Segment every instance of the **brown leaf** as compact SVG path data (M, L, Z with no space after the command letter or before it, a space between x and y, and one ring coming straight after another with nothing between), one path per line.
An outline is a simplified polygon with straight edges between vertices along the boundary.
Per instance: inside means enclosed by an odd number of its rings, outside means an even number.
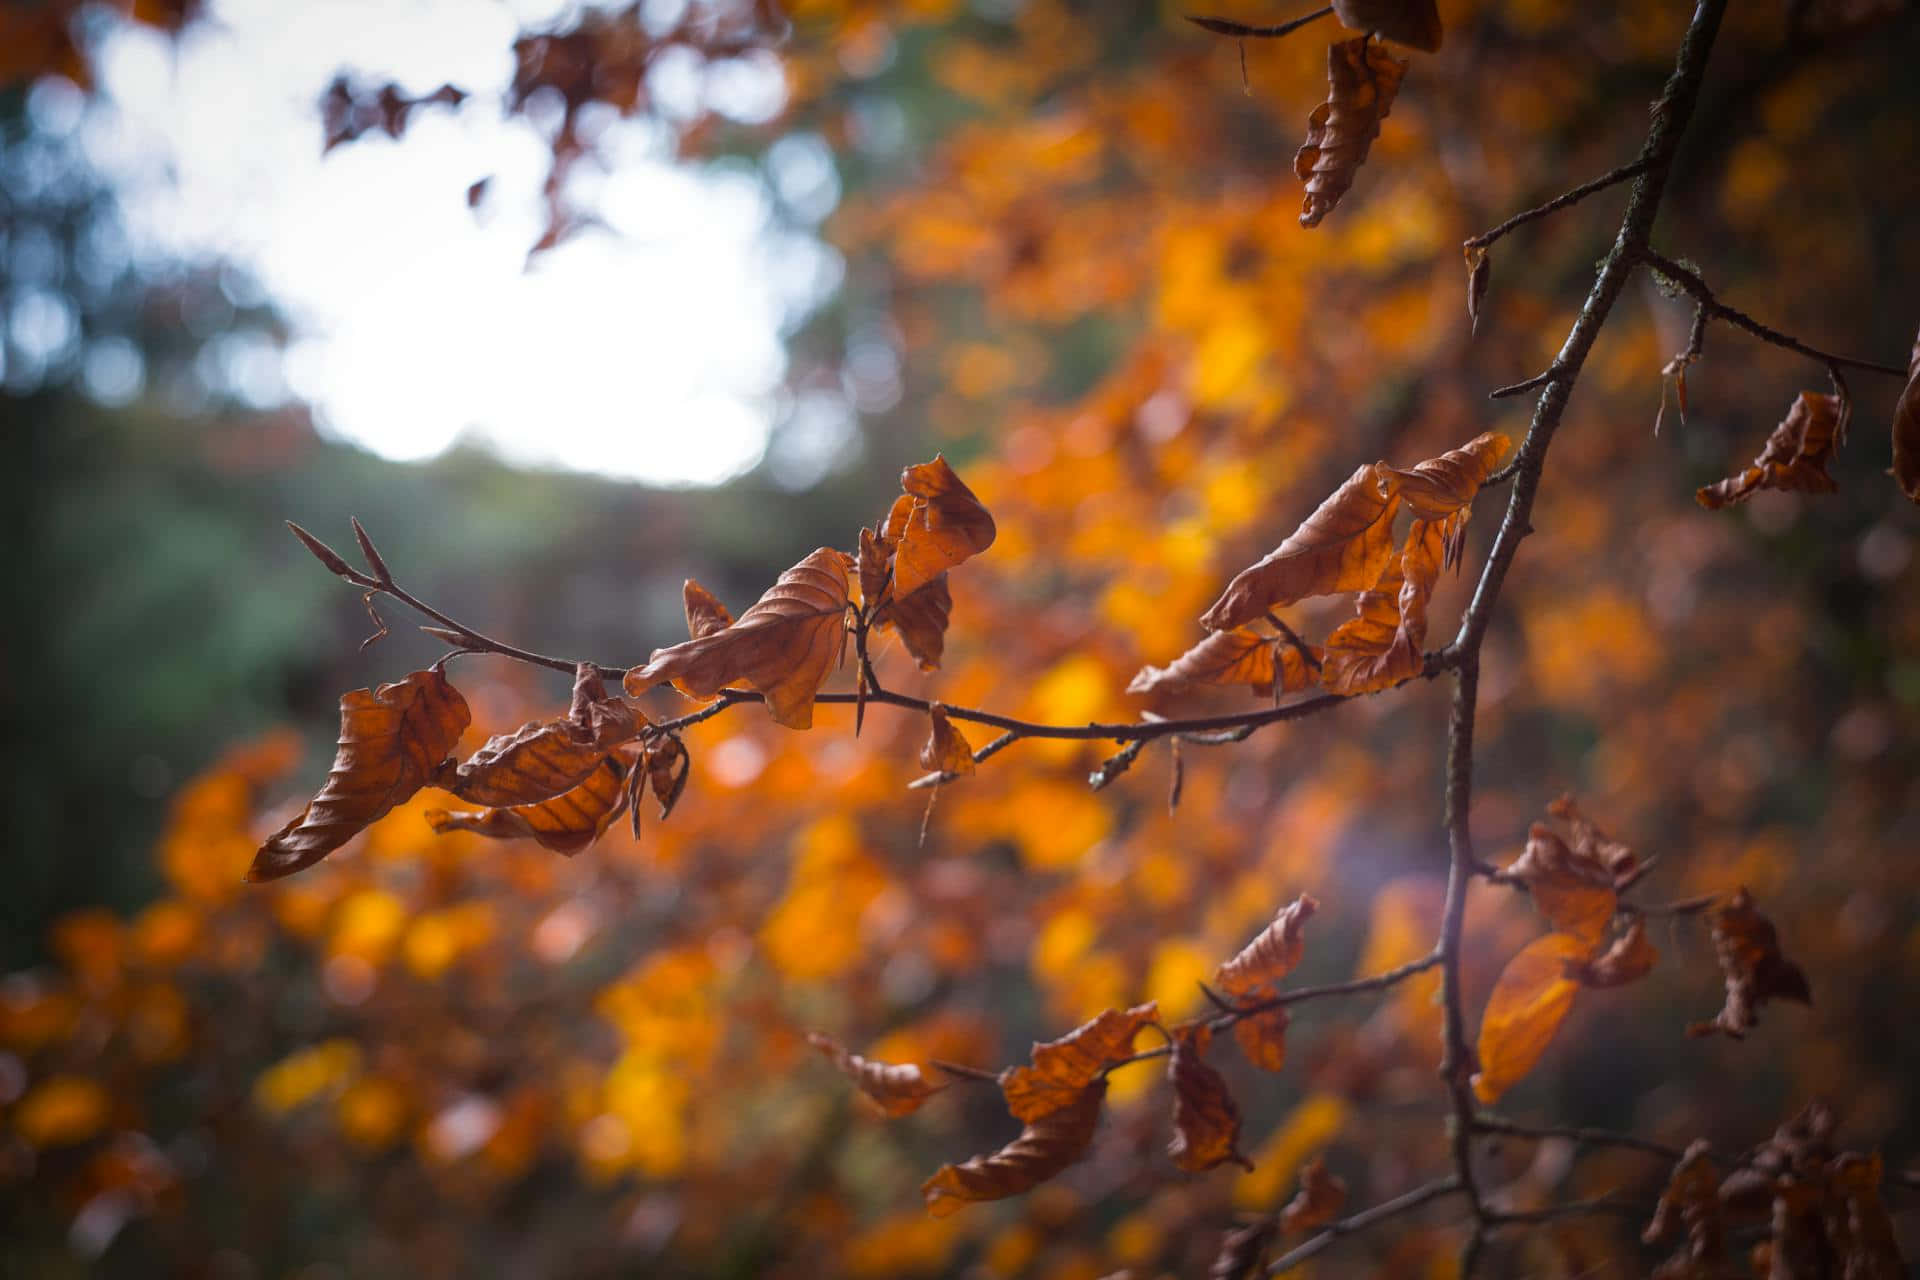
M1435 0L1332 0L1337 19L1348 28L1371 33L1429 53L1436 52L1442 45L1443 31Z
M1833 492L1838 488L1826 469L1844 433L1849 407L1840 395L1802 392L1781 424L1773 431L1760 455L1741 474L1698 489L1695 499L1708 509L1718 509L1744 501L1760 489L1809 492Z
M1720 1032L1738 1040L1758 1022L1757 1010L1770 999L1783 999L1811 1005L1811 992L1804 972L1782 954L1776 930L1770 921L1755 909L1751 897L1743 887L1712 914L1712 930L1716 955L1725 980L1725 1001L1721 1012L1710 1022L1690 1024L1687 1034L1698 1037Z
M888 599L872 618L876 626L894 628L922 671L938 670L943 655L944 637L951 616L952 600L947 574L942 573L906 597Z
M1266 1215L1253 1222L1230 1231L1223 1237L1220 1249L1208 1272L1208 1280L1254 1280L1265 1275L1269 1250L1277 1230L1277 1220L1271 1215Z
M1098 1079L1109 1065L1132 1054L1132 1042L1141 1029L1158 1018L1157 1005L1151 1002L1127 1010L1109 1009L1056 1041L1033 1044L1030 1066L1011 1067L1001 1075L1001 1088L1011 1113L1022 1121L1034 1121L1063 1106L1071 1105L1088 1085Z
M567 791L535 803L470 811L427 810L424 816L437 833L460 830L492 838L531 838L546 848L570 857L593 844L629 804L628 766L615 755L602 755L583 780Z
M1167 1075L1173 1089L1173 1135L1167 1151L1177 1167L1191 1173L1203 1172L1230 1161L1251 1170L1253 1163L1237 1149L1241 1123L1239 1110L1222 1075L1203 1059L1212 1032L1204 1022L1174 1029Z
M1108 1083L1098 1077L1028 1124L1019 1136L999 1151L942 1167L921 1186L928 1210L935 1217L946 1217L971 1203L1005 1198L1025 1192L1063 1171L1084 1156L1097 1127Z
M699 640L733 625L733 616L723 603L695 579L687 578L683 585L683 603L690 639Z
M1718 1177L1711 1160L1709 1143L1702 1139L1691 1145L1673 1170L1657 1204L1655 1214L1641 1237L1644 1243L1655 1244L1672 1237L1683 1226L1688 1236L1684 1250L1656 1271L1654 1276L1680 1280L1685 1277L1717 1277L1726 1274L1725 1232L1718 1189Z
M1372 590L1363 593L1356 599L1356 617L1338 627L1327 639L1322 675L1329 691L1351 696L1390 688L1422 673L1425 667L1424 647L1427 628L1427 607L1447 553L1446 521L1416 520L1411 524L1405 546L1398 561L1389 563Z
M651 743L646 752L644 762L647 783L660 807L660 816L663 820L669 816L683 791L690 772L690 757L683 743L677 736L662 735L659 739Z
M1348 191L1397 93L1408 65L1365 37L1332 44L1328 52L1329 98L1311 112L1306 140L1295 156L1294 170L1307 187L1299 224L1314 228Z
M961 732L951 724L944 707L936 703L930 709L930 734L919 755L921 767L931 771L964 776L973 774L976 767L971 746Z
M1844 1229L1830 1232L1840 1238L1845 1280L1900 1280L1909 1274L1898 1245L1896 1234L1880 1193L1884 1170L1880 1155L1842 1154L1831 1166L1833 1191L1839 1201Z
M1909 379L1897 402L1892 421L1892 472L1903 492L1913 501L1920 504L1920 336L1916 338L1909 365Z
M1272 697L1277 681L1283 694L1308 689L1318 682L1319 673L1297 646L1281 637L1263 634L1252 627L1244 626L1210 633L1166 667L1143 667L1126 687L1129 694L1181 693L1203 686L1248 685L1260 697ZM1317 649L1312 651L1316 660L1322 658Z
M1510 439L1498 433L1487 432L1460 447L1417 464L1410 470L1395 470L1401 496L1412 513L1421 520L1438 521L1466 508L1510 449Z
M1607 950L1595 957L1572 965L1567 974L1581 985L1594 988L1609 988L1628 984L1647 975L1657 962L1659 953L1647 937L1643 918L1636 917L1622 934L1611 943Z
M863 527L860 531L856 559L857 578L863 604L870 609L877 603L888 588L892 567L893 547L892 542L876 531Z
M1234 578L1221 597L1201 618L1202 625L1213 631L1226 631L1259 620L1267 611L1312 596L1370 589L1393 558L1392 518L1397 506L1397 478L1382 463L1361 466L1272 553Z
M908 466L901 475L906 498L897 501L882 536L893 542L892 591L896 597L908 597L944 572L989 548L997 534L992 516L940 455L930 462Z
M1243 1017L1233 1025L1233 1033L1236 1043L1249 1062L1261 1070L1277 1073L1283 1069L1286 1061L1286 1032L1290 1022L1290 1015L1286 1007L1278 1007L1256 1014Z
M464 699L437 668L413 672L400 682L348 693L340 699L341 729L335 760L326 783L301 814L268 839L258 851L246 875L249 881L278 879L312 865L411 796L440 773L458 739L472 721Z
M1567 965L1584 961L1592 951L1591 943L1564 933L1551 933L1535 940L1513 957L1497 979L1484 1013L1477 1048L1480 1069L1471 1082L1480 1101L1492 1103L1530 1072L1541 1057L1568 1012L1579 984L1566 975Z
M824 1055L888 1116L899 1117L914 1113L929 1099L947 1086L930 1083L918 1064L888 1064L851 1053L829 1037L816 1032L807 1034L807 1041Z
M1470 323L1470 332L1477 332L1482 305L1490 282L1491 258L1488 250L1483 246L1469 244L1464 247L1464 256L1468 274L1467 295L1467 307Z
M1530 827L1528 843L1521 856L1506 868L1505 876L1526 885L1537 908L1555 928L1584 942L1590 949L1598 944L1617 908L1616 879L1599 859L1577 852L1546 824L1535 823Z
M735 681L744 681L762 693L774 721L795 729L810 728L815 694L840 659L844 646L843 614L848 606L850 558L836 550L822 547L782 574L773 586L730 627L653 653L648 663L627 672L624 688L636 695L667 680L693 698L711 698Z
M1312 1231L1324 1226L1338 1216L1346 1203L1347 1187L1344 1181L1326 1171L1323 1154L1316 1154L1302 1169L1300 1190L1281 1212L1282 1229L1290 1233Z
M569 791L588 777L613 748L635 737L645 719L623 700L608 695L599 677L584 663L578 669L569 713L563 719L527 723L513 733L493 737L441 784L470 803L501 807L536 804Z
M1216 982L1228 994L1238 997L1250 995L1263 986L1276 985L1287 977L1303 958L1303 943L1300 935L1304 924L1318 911L1318 901L1309 895L1302 895L1278 912L1273 920L1234 957L1220 966L1216 973Z
M1622 887L1635 878L1641 863L1631 846L1613 838L1583 813L1571 793L1564 793L1547 805L1549 815L1567 823L1570 829L1572 850L1580 857L1597 861L1612 876L1616 887Z

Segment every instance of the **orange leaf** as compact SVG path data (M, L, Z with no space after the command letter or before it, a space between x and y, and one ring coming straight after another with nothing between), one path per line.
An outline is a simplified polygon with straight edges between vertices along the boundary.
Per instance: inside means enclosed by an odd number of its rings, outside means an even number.
M997 535L993 517L939 454L932 462L907 466L901 477L907 498L897 501L882 536L894 542L892 590L896 597L908 597L942 573L990 547Z
M909 595L888 599L872 618L876 626L894 628L922 671L938 670L944 650L944 636L949 624L952 601L947 575L942 573Z
M696 580L689 578L683 583L683 605L690 638L697 640L730 627L734 620L730 612L722 602Z
M1445 521L1415 520L1410 527L1406 544L1398 561L1388 564L1376 586L1356 599L1356 617L1338 627L1328 638L1322 674L1328 689L1339 694L1356 695L1392 687L1420 674L1425 666L1424 647L1427 628L1427 605L1440 573L1447 546Z
M1144 694L1184 692L1199 686L1249 685L1258 696L1272 697L1277 680L1283 693L1307 689L1317 682L1320 674L1305 658L1298 647L1283 638L1263 634L1248 626L1211 633L1167 666L1142 668L1126 688L1129 693Z
M1286 1057L1286 1032L1290 1022L1290 1015L1286 1007L1278 1007L1257 1014L1242 1017L1233 1027L1234 1038L1242 1053L1252 1065L1264 1071L1279 1072L1284 1068Z
M1916 338L1909 365L1909 380L1897 401L1892 424L1892 471L1903 492L1913 501L1920 504L1920 336Z
M1503 435L1488 431L1465 445L1418 464L1410 470L1396 470L1402 497L1415 516L1424 520L1442 520L1469 505L1508 451L1511 442Z
M626 807L630 797L627 786L628 766L612 755L604 755L579 784L562 793L535 803L473 811L426 810L425 818L437 833L460 830L492 838L530 838L549 849L570 857L593 844Z
M1158 1017L1157 1005L1151 1002L1127 1010L1109 1009L1056 1041L1034 1044L1031 1055L1032 1065L1010 1068L1001 1075L1001 1087L1011 1113L1020 1120L1032 1122L1063 1106L1072 1105L1086 1087L1100 1077L1109 1065L1131 1054L1133 1040L1142 1028Z
M1374 34L1429 53L1435 52L1442 46L1443 30L1435 0L1332 0L1337 19L1348 28Z
M1347 1187L1344 1181L1326 1171L1323 1155L1316 1154L1302 1170L1300 1190L1281 1212L1283 1230L1293 1233L1315 1230L1332 1221L1344 1207L1347 1197Z
M1851 407L1842 396L1802 392L1781 424L1773 431L1760 455L1741 474L1698 489L1696 501L1712 510L1741 502L1760 489L1811 492L1833 492L1838 488L1826 469L1838 444L1843 440Z
M442 784L468 802L501 807L533 804L561 795L585 780L614 747L632 739L645 719L619 697L609 697L601 681L589 666L582 664L577 671L571 706L567 717L545 722L529 722L511 734L494 736Z
M646 781L660 807L660 818L668 817L681 795L690 772L690 758L683 743L678 737L663 735L647 747L644 759Z
M1647 938L1643 919L1636 917L1624 932L1599 956L1570 967L1568 974L1583 986L1601 988L1621 986L1637 980L1650 973L1658 959L1658 951Z
M1305 182L1307 190L1299 220L1303 227L1316 227L1348 191L1397 93L1408 65L1365 37L1332 44L1328 52L1329 97L1311 113L1306 140L1295 156L1295 174Z
M1757 1009L1771 999L1786 999L1811 1006L1811 992L1804 972L1781 952L1777 933L1772 923L1755 908L1751 897L1743 886L1713 914L1712 930L1716 954L1724 976L1725 1000L1722 1010L1712 1021L1689 1025L1689 1036L1710 1035L1718 1031L1738 1040L1757 1023Z
M1173 1120L1174 1132L1167 1151L1177 1167L1187 1172L1200 1173L1231 1161L1251 1170L1253 1163L1237 1150L1241 1121L1239 1110L1223 1077L1203 1057L1211 1032L1204 1022L1174 1029L1167 1075L1174 1091Z
M1617 908L1615 879L1601 862L1570 848L1551 828L1537 822L1530 827L1528 843L1521 856L1506 869L1506 876L1527 885L1537 908L1557 930L1581 940L1590 949L1598 944Z
M1639 867L1639 860L1631 847L1611 837L1581 811L1571 793L1564 793L1547 805L1548 815L1568 823L1571 830L1571 846L1579 857L1596 860L1611 875L1616 886L1623 885L1633 878Z
M247 872L249 881L278 879L312 865L411 796L443 770L458 739L472 721L465 699L437 669L414 672L398 683L349 692L340 700L341 730L335 759L326 783L304 811L263 843Z
M1083 1157L1096 1130L1108 1084L1097 1078L1041 1116L1029 1122L1018 1137L1000 1150L959 1164L943 1166L921 1186L928 1210L935 1217L946 1217L971 1203L1016 1196L1055 1176Z
M1397 506L1397 478L1381 463L1361 466L1272 553L1234 578L1220 599L1201 618L1202 625L1213 631L1227 631L1261 618L1267 611L1311 596L1365 590L1373 586L1393 557L1392 518Z
M1591 944L1566 933L1551 933L1533 941L1510 960L1496 982L1483 1017L1478 1046L1480 1069L1472 1081L1477 1098L1491 1104L1530 1072L1541 1057L1568 1012L1579 984L1567 976L1567 965L1584 961L1592 950Z
M944 708L936 702L930 710L931 728L929 738L920 751L919 761L923 768L936 772L959 775L971 775L976 767L971 747L961 732L951 724Z
M928 1099L947 1086L930 1084L918 1064L890 1064L869 1059L849 1052L830 1038L820 1033L808 1033L807 1041L823 1054L888 1116L899 1117L914 1113Z
M843 615L848 605L850 558L837 550L822 547L782 574L773 586L730 627L653 653L649 662L626 673L625 688L634 695L668 680L691 697L710 698L735 681L743 680L763 694L773 720L793 729L810 728L815 694L840 659L844 645Z
M1262 986L1281 983L1297 966L1303 957L1302 927L1318 910L1319 902L1309 895L1302 895L1278 912L1273 920L1234 957L1220 966L1216 973L1216 983L1231 996L1246 996Z

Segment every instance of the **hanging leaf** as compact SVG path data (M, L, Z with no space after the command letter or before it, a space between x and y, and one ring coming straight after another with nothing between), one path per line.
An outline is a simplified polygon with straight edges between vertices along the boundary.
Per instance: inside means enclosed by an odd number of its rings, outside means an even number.
M1262 634L1253 628L1244 626L1210 633L1166 667L1143 667L1128 685L1129 694L1180 693L1204 686L1248 685L1260 697L1274 696L1276 681L1282 694L1312 688L1320 674L1298 647L1281 637ZM1322 658L1318 650L1309 649L1316 661Z
M734 620L730 612L723 603L695 579L687 578L683 585L683 606L691 640L699 640L731 626Z
M997 536L993 518L943 458L938 456L931 462L907 466L901 476L906 496L896 501L882 536L893 545L891 590L896 597L908 597L942 573L989 548Z
M914 1113L930 1098L946 1087L928 1082L919 1064L888 1064L851 1053L829 1037L816 1032L807 1034L807 1041L824 1055L888 1116L899 1117Z
M1920 504L1920 336L1917 336L1910 359L1909 379L1897 402L1892 421L1892 472L1903 492L1913 501Z
M1570 841L1573 851L1582 858L1597 862L1612 876L1616 887L1623 887L1638 875L1640 861L1632 848L1610 836L1582 812L1571 793L1564 793L1547 805L1548 815L1568 824Z
M1826 468L1843 436L1849 407L1841 395L1801 392L1786 417L1769 437L1761 454L1742 473L1697 490L1696 501L1712 510L1740 503L1761 489L1823 493L1838 489Z
M1286 1061L1286 1032L1290 1022L1290 1015L1286 1007L1278 1007L1243 1017L1232 1026L1236 1043L1248 1061L1261 1070L1277 1073L1283 1069Z
M646 781L660 807L660 819L668 817L682 794L690 772L690 757L683 742L677 736L662 735L649 745L644 760Z
M1328 635L1322 675L1329 691L1351 696L1393 687L1424 672L1428 604L1447 552L1444 521L1415 520L1410 526L1407 541L1399 559L1387 565L1375 586L1356 599L1356 616Z
M1307 188L1299 223L1304 227L1316 227L1350 188L1396 96L1408 65L1365 37L1330 45L1328 56L1329 98L1311 112L1306 140L1295 156L1294 169Z
M1443 31L1435 0L1332 0L1337 19L1348 28L1371 33L1429 53L1436 52L1442 45Z
M424 817L437 833L461 830L492 838L531 838L546 848L570 857L595 843L630 802L630 793L626 783L630 767L614 755L603 755L579 784L560 794L535 803L473 811L427 810Z
M1470 332L1477 333L1482 306L1490 281L1491 260L1489 251L1483 246L1469 244L1464 247L1464 256L1468 274L1467 293L1467 307L1470 323Z
M930 734L919 755L921 767L934 772L965 776L973 774L976 767L971 746L960 731L951 724L944 707L936 703L930 710Z
M1309 895L1302 895L1278 912L1273 920L1234 957L1220 966L1216 973L1216 983L1228 994L1238 997L1248 996L1264 986L1277 985L1297 967L1303 956L1303 943L1300 935L1304 925L1318 910L1318 901Z
M1526 885L1538 909L1558 931L1579 939L1590 948L1598 944L1618 906L1614 877L1597 858L1577 852L1547 825L1535 822L1530 828L1527 846L1520 857L1507 867L1505 877Z
M1395 470L1401 496L1412 513L1421 520L1438 521L1466 508L1501 462L1511 446L1508 437L1489 431L1460 447L1417 464L1410 470Z
M449 754L472 720L465 700L438 668L412 673L399 682L347 693L340 701L341 727L336 755L327 781L302 813L273 835L259 849L247 873L248 880L258 882L285 877L317 862L430 782L450 764Z
M1497 979L1482 1020L1477 1052L1481 1070L1472 1079L1475 1094L1482 1102L1493 1103L1534 1068L1567 1014L1580 985L1566 974L1569 965L1584 961L1592 950L1591 944L1569 934L1551 933L1535 940L1513 957Z
M1302 1169L1300 1190L1281 1212L1281 1225L1287 1233L1299 1233L1319 1229L1335 1219L1345 1206L1348 1192L1345 1181L1327 1172L1322 1154L1316 1154Z
M1270 1248L1277 1231L1277 1220L1271 1215L1266 1215L1253 1222L1233 1229L1223 1237L1220 1249L1208 1272L1208 1280L1254 1280L1265 1276Z
M1173 1090L1173 1133L1167 1152L1177 1167L1191 1173L1203 1172L1230 1161L1251 1170L1253 1163L1237 1149L1241 1123L1239 1110L1222 1075L1203 1059L1212 1032L1204 1022L1174 1029L1167 1073Z
M744 681L763 694L773 720L796 730L810 728L815 694L841 658L845 637L843 616L849 602L850 557L824 546L782 574L773 586L730 627L653 653L649 662L626 673L625 689L634 696L668 680L690 697L710 698L735 681Z
M945 634L950 620L952 601L947 575L942 573L906 597L888 599L874 616L875 625L896 630L902 642L924 672L938 669L943 655Z
M1745 888L1740 889L1712 914L1712 931L1716 954L1725 982L1725 1001L1721 1011L1712 1021L1692 1024L1687 1029L1690 1036L1704 1036L1720 1032L1738 1040L1758 1023L1757 1010L1771 999L1782 999L1812 1005L1811 992L1803 970L1782 954L1774 925L1758 911Z
M1150 1002L1127 1010L1109 1009L1057 1040L1033 1045L1030 1066L1011 1067L1001 1075L1001 1088L1011 1113L1022 1121L1033 1121L1063 1106L1071 1105L1088 1085L1100 1078L1109 1066L1131 1054L1133 1041L1142 1028L1158 1019L1157 1004Z
M1712 1164L1709 1144L1702 1139L1692 1144L1673 1170L1657 1204L1654 1215L1641 1238L1649 1246L1667 1240L1684 1228L1688 1238L1684 1249L1654 1274L1667 1280L1709 1280L1729 1274L1717 1173Z
M1202 625L1213 631L1226 631L1252 623L1271 609L1320 595L1371 589L1393 557L1392 518L1397 506L1397 478L1382 463L1361 466L1271 554L1233 578L1222 597L1201 618Z
M1569 969L1568 975L1581 985L1594 988L1609 988L1628 984L1649 974L1658 960L1658 951L1647 938L1644 919L1636 917L1622 934L1613 941L1606 951Z
M1063 1171L1084 1156L1096 1131L1108 1083L1101 1077L1079 1089L1061 1104L1028 1123L1018 1138L994 1153L943 1166L921 1186L929 1213L936 1218L948 1216L971 1203L1005 1198L1025 1192Z
M516 806L536 803L565 793L587 778L613 748L635 737L644 719L627 702L609 695L592 668L582 663L577 672L571 705L567 716L553 721L527 723L512 734L494 736L443 784L462 800L490 806Z

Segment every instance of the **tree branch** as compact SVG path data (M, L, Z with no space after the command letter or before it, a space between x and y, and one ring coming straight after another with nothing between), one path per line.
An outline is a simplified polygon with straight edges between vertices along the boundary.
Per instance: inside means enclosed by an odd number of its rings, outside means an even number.
M1677 1163L1685 1153L1681 1149L1620 1132L1582 1127L1525 1125L1495 1116L1481 1114L1473 1117L1471 1127L1475 1133L1506 1136L1536 1141L1553 1138L1567 1139L1586 1146L1607 1147L1635 1150Z
M1449 1177L1431 1182L1395 1198L1331 1223L1317 1234L1274 1261L1268 1268L1267 1275L1279 1275L1310 1259L1344 1236L1363 1231L1375 1225L1462 1190L1456 1178Z
M1200 15L1187 15L1188 21L1212 33L1241 38L1275 38L1284 37L1299 28L1333 14L1334 8L1330 5L1297 18L1275 25L1256 26L1222 18Z
M1644 154L1640 158L1535 207L1515 215L1490 230L1463 242L1466 248L1485 248L1526 223L1552 214L1609 187L1634 178L1646 170L1649 162Z

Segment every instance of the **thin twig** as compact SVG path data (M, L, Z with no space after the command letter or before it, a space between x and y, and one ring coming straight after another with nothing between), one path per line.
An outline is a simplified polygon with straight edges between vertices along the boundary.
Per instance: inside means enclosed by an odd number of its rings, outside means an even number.
M1244 38L1276 38L1283 37L1304 26L1332 14L1335 10L1329 5L1303 16L1277 25L1255 26L1228 19L1201 15L1187 15L1187 21L1216 34Z
M1558 378L1562 372L1557 363L1538 374L1524 380L1497 388L1489 393L1489 399L1500 399L1515 396L1540 387ZM1516 465L1516 463L1510 463L1495 474L1504 478L1512 473ZM1488 483L1493 483L1491 476Z
M1685 1153L1680 1149L1629 1134L1609 1130L1566 1126L1539 1126L1522 1124L1494 1116L1482 1114L1474 1117L1470 1125L1475 1133L1507 1136L1530 1140L1541 1140L1555 1138L1567 1139L1586 1146L1601 1146L1637 1150L1676 1163Z
M1490 230L1463 242L1468 248L1485 248L1526 223L1552 214L1609 187L1634 178L1645 171L1650 162L1645 155L1540 205L1517 214Z
M1492 1227L1539 1224L1571 1217L1607 1214L1634 1217L1642 1216L1648 1211L1647 1205L1608 1196L1584 1200L1569 1202L1534 1210L1506 1211L1488 1211L1485 1217L1485 1226Z
M1379 1223L1413 1210L1433 1201L1462 1190L1456 1178L1448 1177L1431 1182L1395 1198L1331 1223L1314 1236L1274 1261L1267 1270L1267 1275L1279 1275L1315 1256L1342 1237L1365 1230Z

